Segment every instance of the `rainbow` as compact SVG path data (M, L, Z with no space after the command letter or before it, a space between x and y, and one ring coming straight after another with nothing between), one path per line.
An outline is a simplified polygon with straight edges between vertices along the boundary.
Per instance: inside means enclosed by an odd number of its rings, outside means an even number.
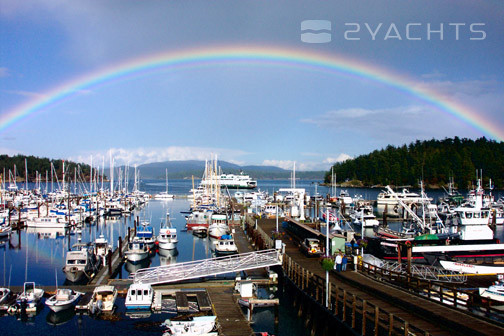
M0 131L4 130L10 126L26 117L48 108L54 104L68 99L97 86L127 79L133 76L154 72L159 70L219 64L230 64L240 62L249 62L268 65L292 67L325 72L336 73L363 79L368 79L383 83L393 88L418 98L466 123L486 135L500 141L504 141L504 130L490 120L486 120L474 110L442 94L431 89L419 82L385 69L337 55L330 55L314 52L275 47L233 46L231 47L211 47L161 53L135 59L111 66L85 75L66 82L39 96L4 113L0 117Z

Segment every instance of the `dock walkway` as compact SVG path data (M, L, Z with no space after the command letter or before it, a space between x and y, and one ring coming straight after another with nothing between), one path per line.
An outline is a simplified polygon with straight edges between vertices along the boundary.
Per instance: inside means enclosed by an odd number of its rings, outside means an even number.
M119 270L119 268L123 265L124 261L124 253L126 252L128 244L127 241L122 243L121 251L119 247L115 248L117 249L113 252L111 259L111 266L102 266L98 272L92 279L88 285L95 286L101 285L107 283L109 279L113 277Z
M422 298L375 280L353 271L336 273L330 272L330 283L365 300L402 319L432 335L504 335L504 329L468 314ZM299 249L296 243L287 236L282 239L286 246L286 253L292 260L303 268L320 277L325 278L325 272L322 268L317 258L307 258ZM274 229L273 222L265 220L258 223L264 231L269 232Z

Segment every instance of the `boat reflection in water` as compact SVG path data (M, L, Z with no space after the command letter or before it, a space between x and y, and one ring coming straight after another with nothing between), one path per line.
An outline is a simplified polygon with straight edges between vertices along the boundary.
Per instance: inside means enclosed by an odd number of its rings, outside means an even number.
M125 270L129 273L135 273L140 269L149 267L151 263L151 259L149 257L138 262L133 263L128 260L125 264Z
M169 250L163 249L159 249L158 254L159 252L160 260L160 265L163 266L171 264L175 264L177 261L177 257L179 253L177 249L176 248L174 249Z
M58 326L64 324L70 320L75 316L75 310L73 309L67 309L56 313L53 311L51 311L47 314L46 319L47 324L54 326Z

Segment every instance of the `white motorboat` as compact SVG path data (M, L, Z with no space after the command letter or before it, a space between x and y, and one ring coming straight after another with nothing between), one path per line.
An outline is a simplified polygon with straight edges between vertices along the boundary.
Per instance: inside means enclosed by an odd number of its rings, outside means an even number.
M133 284L129 287L126 298L125 305L127 309L131 309L146 310L151 308L152 303L154 295L154 291L151 285L147 284Z
M487 288L479 288L479 292L480 296L494 300L502 302L504 302L504 282L500 281L492 285Z
M99 260L97 260L95 256L92 248L87 244L77 243L72 246L72 251L67 252L65 265L63 268L63 272L65 273L67 280L72 282L76 282L80 280L83 276L90 277L92 273L96 271L99 267Z
M18 295L16 301L22 308L24 304L27 311L31 311L36 310L37 306L44 294L44 290L40 288L36 288L34 282L24 282L24 288L23 292Z
M10 226L5 224L0 226L0 238L9 236L12 230Z
M216 316L198 316L186 321L176 321L168 319L161 325L167 328L167 329L163 336L179 336L185 335L189 336L204 335L219 335L215 330Z
M104 286L99 286L94 289L92 297L88 307L89 311L93 314L101 312L109 312L113 310L115 301L118 294L116 288L113 286L106 285Z
M458 262L441 260L440 263L443 268L452 271L468 274L504 274L504 266L491 266L481 265L469 264Z
M175 249L177 245L178 241L177 234L177 229L171 226L170 217L169 219L169 214L167 214L166 225L160 228L159 234L157 238L158 242L158 245L160 249L169 249L167 250Z
M80 298L83 293L75 292L71 289L57 289L56 294L47 299L45 303L51 310L57 313L58 312L74 307Z
M238 250L234 240L232 236L230 235L224 235L218 240L214 241L215 247L215 252L218 256L229 255L238 253Z
M126 256L129 262L138 262L147 258L149 254L149 247L142 241L137 237L134 237L132 241L128 243L128 249L125 253Z
M397 193L390 189L391 190L384 191L380 193L377 198L377 206L378 214L383 214L387 209L387 215L392 216L400 216L401 207L398 201L402 201L405 205L420 204L424 203L426 204L431 202L433 198L424 197L417 193L411 192L407 189L403 189L401 193Z
M354 224L361 225L365 227L374 227L379 225L379 221L377 220L375 215L374 215L372 206L365 206L360 209L354 212L351 216L353 218L353 222Z
M51 215L49 216L32 218L31 220L26 221L26 227L45 228L59 228L63 229L68 228L69 225L68 220L60 216L55 215ZM75 224L75 221L72 220L72 224Z

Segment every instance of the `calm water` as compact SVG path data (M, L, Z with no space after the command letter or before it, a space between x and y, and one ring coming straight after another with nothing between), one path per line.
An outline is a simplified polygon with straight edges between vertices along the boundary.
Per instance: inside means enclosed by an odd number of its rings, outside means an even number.
M65 276L62 271L66 253L72 245L78 241L79 235L61 231L49 230L27 230L14 233L0 248L0 286L22 285L24 281L33 281L41 285L65 284ZM157 254L142 265L134 265L125 263L118 277L125 278L140 267L149 267L212 257L208 239L197 238L187 232L183 232L185 224L185 215L180 213L189 209L189 202L184 199L176 199L172 201L151 201L147 207L135 212L134 216L113 220L101 220L95 225L84 227L80 236L82 242L92 241L102 233L116 248L118 236L124 237L127 233L128 227L133 227L133 219L137 216L141 219L149 220L157 233L168 212L173 226L177 227L179 234L179 241L176 253L163 256ZM170 317L170 314L153 314L148 318L135 319L126 315L124 311L123 298L118 300L118 311L112 322L94 319L87 316L55 315L45 308L36 316L31 318L18 318L14 316L4 316L0 318L0 329L3 335L67 335L72 334L89 335L99 330L102 335L117 335L117 332L126 332L130 335L161 335L159 323ZM277 335L301 336L308 335L303 323L296 315L289 298L279 293L281 305L279 309L279 324L274 324L274 309L257 309L253 317L253 328L257 331L268 331ZM169 192L180 196L187 194L192 186L191 180L172 180L169 186ZM273 181L259 181L259 189L267 191L271 194L280 188L290 187L290 180L275 180ZM360 195L367 199L375 199L381 189L346 188L351 196ZM317 186L313 181L298 181L295 187L306 188L308 193L314 195L316 187L319 193L324 195L330 192L329 188ZM165 181L152 181L142 181L141 189L152 194L165 190ZM436 199L443 194L438 191L429 191L428 195ZM499 198L500 193L494 193Z

